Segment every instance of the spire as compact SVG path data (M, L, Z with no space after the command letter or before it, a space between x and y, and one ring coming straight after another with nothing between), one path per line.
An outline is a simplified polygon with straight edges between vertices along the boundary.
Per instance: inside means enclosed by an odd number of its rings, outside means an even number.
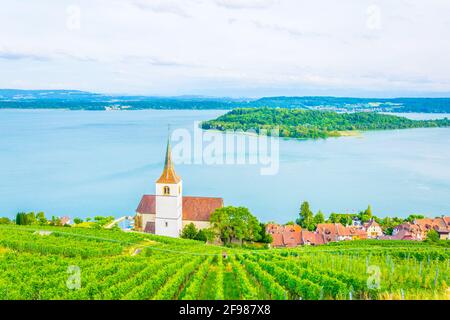
M165 159L165 163L163 171L160 177L156 182L157 183L164 183L175 184L181 181L181 178L176 174L172 161L171 155L170 134L170 126L169 128L169 132L168 136L166 152Z

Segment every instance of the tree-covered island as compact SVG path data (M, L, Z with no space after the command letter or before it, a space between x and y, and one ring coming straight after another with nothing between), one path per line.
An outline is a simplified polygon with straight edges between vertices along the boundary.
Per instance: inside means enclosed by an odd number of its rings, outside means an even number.
M240 108L231 111L213 120L202 122L201 127L204 129L213 129L222 131L231 130L254 130L259 134L265 131L270 135L272 129L279 128L279 136L292 138L313 139L344 136L351 132L373 130L382 130L416 128L445 127L450 127L450 120L446 118L435 120L413 120L403 117L372 112L341 113L326 111L279 108Z

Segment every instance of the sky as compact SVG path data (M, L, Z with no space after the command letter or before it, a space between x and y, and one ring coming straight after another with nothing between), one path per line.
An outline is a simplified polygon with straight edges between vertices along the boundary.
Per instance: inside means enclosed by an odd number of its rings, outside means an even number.
M376 97L417 96L450 97L450 0L372 0L172 0L19 0L0 0L0 88L37 89L73 89L113 94L176 95L196 95L242 97L255 97L279 95L322 95Z

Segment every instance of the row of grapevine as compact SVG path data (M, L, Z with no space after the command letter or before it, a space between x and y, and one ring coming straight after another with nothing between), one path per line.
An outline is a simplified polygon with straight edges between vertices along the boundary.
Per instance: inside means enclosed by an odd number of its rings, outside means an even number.
M290 293L292 298L297 299L303 299L314 300L321 299L323 295L322 287L321 287L306 279L301 278L292 274L286 270L282 268L271 262L259 260L253 256L252 257L261 267L275 277L279 283L283 285Z
M287 299L287 293L285 289L280 285L274 277L262 269L257 263L245 258L241 255L236 256L239 260L245 267L248 272L263 286L270 296L270 298L276 300L280 300Z
M240 291L242 299L249 300L254 300L258 298L258 293L254 286L250 281L248 277L246 272L240 262L236 260L235 256L231 256L230 259L233 270L236 276L236 280L238 284Z
M193 260L186 264L170 277L166 284L151 298L157 300L164 300L175 299L177 298L181 288L182 288L189 278L189 277L204 259L204 257L197 257L193 259Z
M215 293L215 299L218 300L223 300L224 298L224 290L223 286L224 282L223 267L223 259L221 255L219 255L215 258L217 258L217 269L216 274Z
M185 292L182 298L184 300L194 300L198 297L200 293L201 287L213 260L213 256L210 256L202 263L198 270L194 275L192 279L187 287Z

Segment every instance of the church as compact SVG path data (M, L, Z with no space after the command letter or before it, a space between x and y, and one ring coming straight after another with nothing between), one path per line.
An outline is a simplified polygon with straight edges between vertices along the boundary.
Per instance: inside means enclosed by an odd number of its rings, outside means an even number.
M197 229L202 229L210 226L210 215L217 209L223 207L223 198L205 197L183 196L183 187L181 177L176 174L172 160L170 141L168 139L166 151L164 168L162 174L156 182L156 195L143 195L139 204L136 210L135 223L135 229L144 232L159 235L174 237L179 237L183 228L188 224L193 223Z

